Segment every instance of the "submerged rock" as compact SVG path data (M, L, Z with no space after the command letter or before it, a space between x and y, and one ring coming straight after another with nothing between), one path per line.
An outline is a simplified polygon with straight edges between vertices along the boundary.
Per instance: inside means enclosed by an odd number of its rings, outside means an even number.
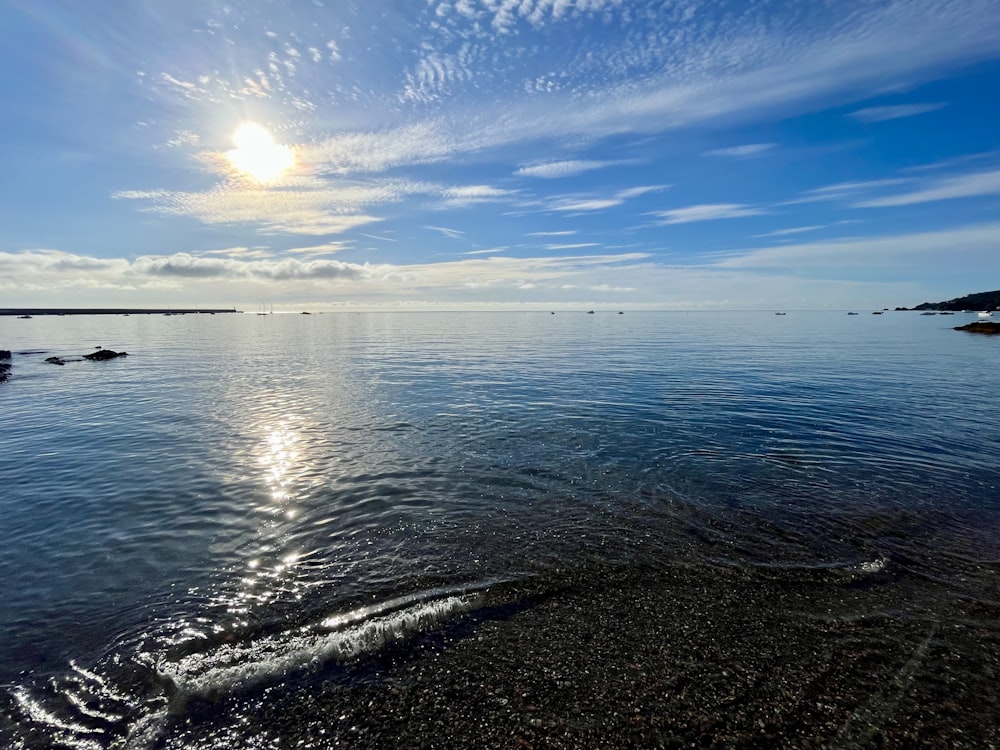
M98 361L111 359L119 357L128 356L128 352L117 352L106 349L101 349L101 350L88 354L82 355L85 359Z
M955 330L987 334L1000 334L1000 323L985 321L981 322L977 321L961 326L954 327Z
M66 361L60 357L56 356L52 356L45 359L45 362L52 364L59 365L65 365Z
M6 382L9 378L9 373L12 365L5 361L11 359L11 352L8 350L0 350L0 383Z

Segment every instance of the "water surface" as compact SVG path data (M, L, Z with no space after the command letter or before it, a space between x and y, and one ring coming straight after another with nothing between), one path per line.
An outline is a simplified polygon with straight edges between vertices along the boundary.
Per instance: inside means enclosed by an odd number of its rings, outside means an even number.
M110 316L0 318L0 347L15 351L11 381L0 386L4 449L0 455L0 681L9 697L1 736L18 747L43 747L53 742L93 748L168 743L171 715L185 710L176 697L268 688L312 665L345 662L475 609L483 593L526 580L543 585L573 571L690 565L845 570L862 576L895 572L935 582L942 596L987 600L996 594L1000 422L999 341L950 330L965 319L898 313L847 317L843 312L735 313L543 313ZM80 355L100 346L129 352L128 358L53 366L45 357Z

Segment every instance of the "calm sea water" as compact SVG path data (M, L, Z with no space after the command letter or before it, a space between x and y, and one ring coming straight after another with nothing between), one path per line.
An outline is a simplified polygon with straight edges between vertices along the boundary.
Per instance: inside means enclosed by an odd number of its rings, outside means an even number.
M573 568L706 562L794 569L811 566L876 572L895 565L938 581L947 595L976 596L982 563L997 560L1000 523L1000 339L951 331L965 318L898 314L846 316L843 312L582 314L540 313L110 316L0 318L0 348L14 350L12 380L0 386L0 678L6 706L0 738L15 747L129 747L155 742L178 694L212 694L270 683L317 663L347 659L476 605L475 592L525 578L542 580ZM44 358L84 354L99 346L130 352L129 358L53 366Z

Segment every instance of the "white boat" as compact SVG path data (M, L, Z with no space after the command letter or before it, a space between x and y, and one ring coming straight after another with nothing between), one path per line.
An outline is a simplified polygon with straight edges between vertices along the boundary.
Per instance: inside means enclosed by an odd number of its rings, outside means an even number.
M980 311L982 312L978 312L978 317L981 318L988 318L992 317L992 312L990 311Z

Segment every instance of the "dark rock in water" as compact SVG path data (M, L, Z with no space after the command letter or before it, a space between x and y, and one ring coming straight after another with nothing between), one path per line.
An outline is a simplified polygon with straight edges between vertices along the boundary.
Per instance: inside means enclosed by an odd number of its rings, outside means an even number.
M11 364L4 362L0 362L0 383L6 382L9 378L10 368L11 370Z
M98 361L111 359L119 357L128 356L127 352L117 352L105 349L102 349L93 353L82 355L85 359Z
M52 364L59 365L65 365L67 362L60 357L56 356L52 356L45 359L45 362Z
M0 360L7 360L11 359L11 350L0 350Z
M1000 334L1000 323L986 321L982 322L974 322L961 326L954 327L955 330L987 334Z

